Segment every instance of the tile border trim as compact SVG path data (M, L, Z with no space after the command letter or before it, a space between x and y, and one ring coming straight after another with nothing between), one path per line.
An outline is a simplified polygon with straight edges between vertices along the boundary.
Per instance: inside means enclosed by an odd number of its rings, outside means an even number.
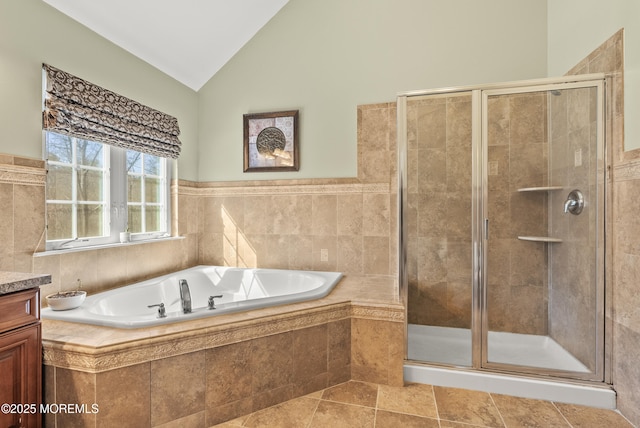
M354 317L393 322L404 323L404 308L400 305L386 305L347 303L331 304L309 310L308 309L225 325L177 333L167 336L152 337L133 344L119 344L104 349L83 347L70 344L43 340L43 365L56 367L89 373L98 373L202 350L213 348L338 321Z
M0 164L0 182L4 183L13 184L24 185L45 186L46 180L46 169L7 164Z
M198 187L186 186L182 184L178 185L178 194L184 196L216 197L233 196L283 195L314 194L340 194L363 193L390 193L390 185L387 183L346 183L344 184L311 184L250 186L208 187Z
M640 180L640 159L634 159L634 160L618 164L614 166L613 171L613 182L627 181L632 180Z

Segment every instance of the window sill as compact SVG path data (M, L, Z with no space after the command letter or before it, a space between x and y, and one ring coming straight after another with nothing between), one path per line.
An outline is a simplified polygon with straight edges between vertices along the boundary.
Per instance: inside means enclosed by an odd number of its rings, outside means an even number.
M150 244L158 242L163 242L186 239L184 236L170 236L144 240L140 240L123 243L112 243L88 246L67 248L61 249L49 250L41 252L37 252L32 255L35 257L42 257L77 252L99 250L111 248L118 248L146 244Z

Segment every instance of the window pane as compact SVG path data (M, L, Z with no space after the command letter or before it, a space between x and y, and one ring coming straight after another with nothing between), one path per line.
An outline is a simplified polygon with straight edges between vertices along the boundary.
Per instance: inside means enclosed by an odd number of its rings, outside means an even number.
M103 236L103 205L95 204L80 204L77 209L77 222L78 238L87 237Z
M78 201L88 201L103 202L103 190L104 186L103 179L103 175L102 171L98 171L82 169L78 169L77 194Z
M156 232L161 230L160 222L161 218L160 213L160 208L156 206L146 206L146 232Z
M141 191L142 180L140 176L128 175L128 202L142 202L142 189Z
M160 202L161 198L161 189L160 185L161 183L159 179L155 178L145 178L145 202L150 203L156 203Z
M47 199L52 200L72 200L72 179L73 169L70 167L55 165L49 165L46 184L47 188Z
M143 232L142 227L142 214L140 206L133 206L129 205L128 208L128 226L129 232L134 233L138 233Z
M144 159L145 174L152 175L160 175L160 166L161 158L153 155L145 154Z
M72 239L72 205L68 204L47 204L47 240L68 239Z
M101 143L85 140L77 139L77 163L80 165L98 167L103 167L104 163L103 156L103 144Z
M127 150L126 155L126 165L128 173L138 173L136 174L142 173L142 153L130 150Z
M72 143L72 138L68 136L63 135L50 132L47 132L46 141L47 159L54 161L71 164L73 160Z

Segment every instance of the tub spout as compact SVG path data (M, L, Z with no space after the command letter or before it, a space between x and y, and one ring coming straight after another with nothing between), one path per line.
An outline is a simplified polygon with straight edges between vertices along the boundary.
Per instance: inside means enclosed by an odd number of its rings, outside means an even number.
M191 301L191 297L189 287L187 282L184 278L179 281L180 296L183 313L188 313L192 312Z

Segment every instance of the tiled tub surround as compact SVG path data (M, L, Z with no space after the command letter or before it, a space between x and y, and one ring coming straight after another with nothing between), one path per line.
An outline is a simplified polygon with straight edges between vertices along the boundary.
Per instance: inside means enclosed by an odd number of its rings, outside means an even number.
M328 296L319 300L142 329L124 330L47 320L43 322L46 403L97 403L99 413L47 415L47 426L161 426L209 426L352 379L394 386L402 386L404 310L398 299L397 283L388 277L347 275Z
M201 264L303 270L337 271L354 274L388 275L396 271L395 237L395 193L391 193L389 183L364 183L351 179L337 180L308 180L304 183L268 182L255 185L240 183L201 184L180 182L181 207L192 214L185 218L202 218L199 252ZM321 256L326 249L326 258Z

